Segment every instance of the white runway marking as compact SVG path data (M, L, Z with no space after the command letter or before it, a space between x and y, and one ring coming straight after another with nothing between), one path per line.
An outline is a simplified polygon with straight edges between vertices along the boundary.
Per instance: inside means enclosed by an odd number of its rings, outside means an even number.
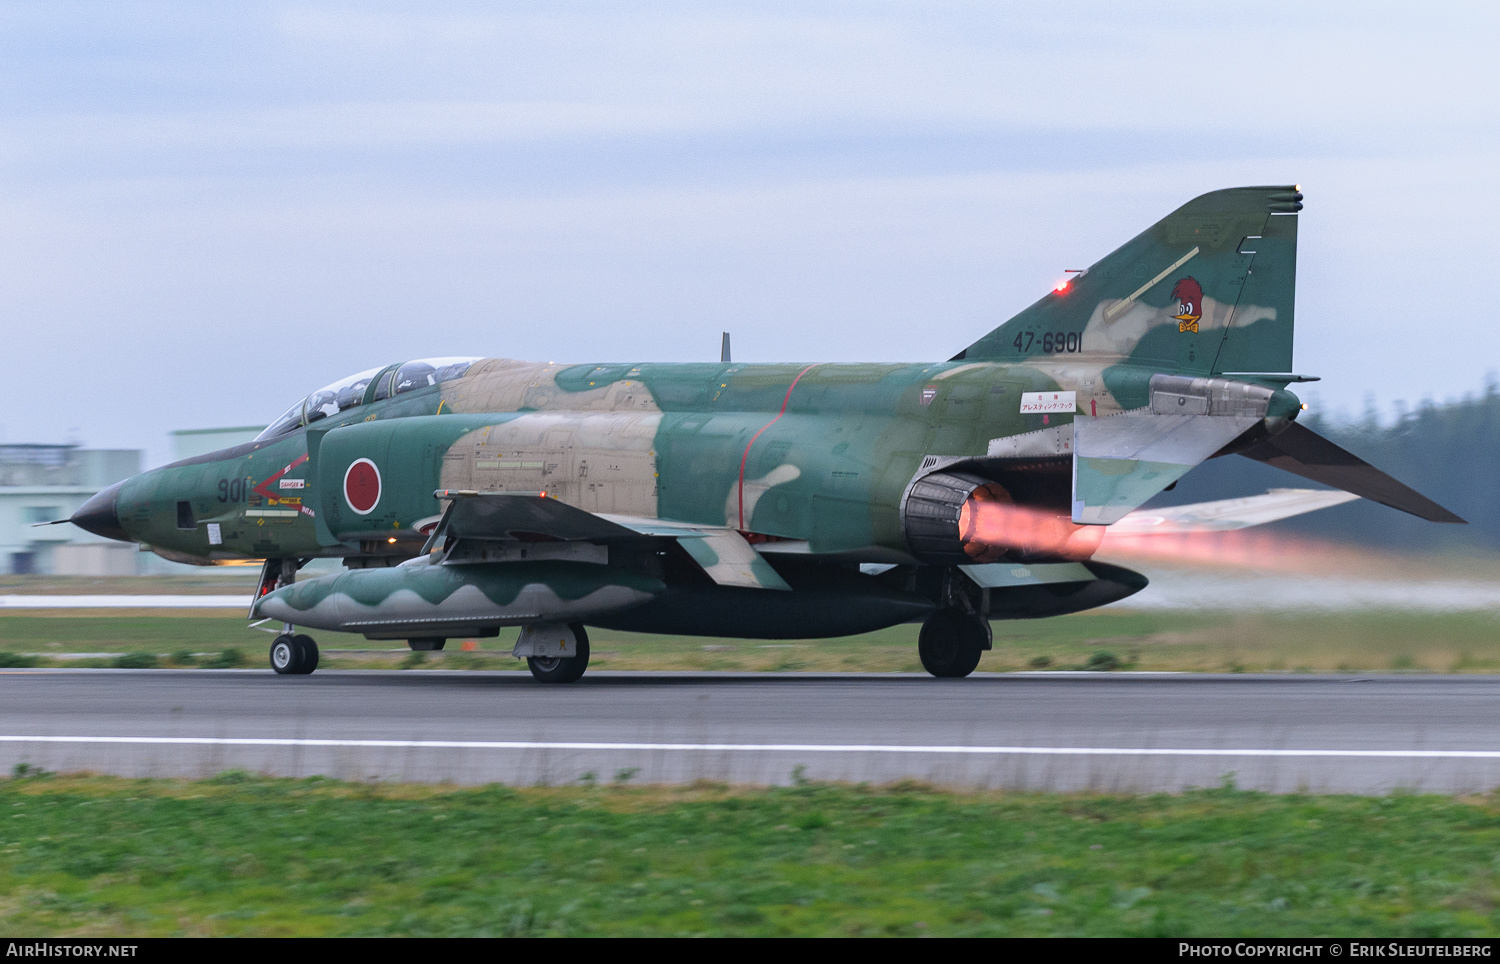
M1338 576L1279 575L1237 570L1182 569L1144 560L1135 563L1153 582L1137 595L1110 605L1114 609L1168 609L1220 611L1275 610L1291 612L1373 610L1445 611L1491 611L1500 609L1500 580L1411 578L1403 580ZM253 597L249 593L131 595L40 595L0 593L0 610L122 608L197 609L247 609Z
M680 752L742 752L940 754L967 755L1217 757L1429 759L1500 759L1500 751L1476 750L1433 750L1085 747L921 745L671 743L566 741L457 741L259 738L60 736L0 735L0 743L159 745L187 745L288 747L541 750L622 750Z
M246 595L0 595L0 609L68 609L109 608L212 608L247 609L254 596Z

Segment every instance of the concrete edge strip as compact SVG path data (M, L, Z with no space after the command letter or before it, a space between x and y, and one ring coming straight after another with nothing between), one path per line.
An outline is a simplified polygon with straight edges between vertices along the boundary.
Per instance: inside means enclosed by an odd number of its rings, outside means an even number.
M1075 747L1011 746L677 743L559 741L446 741L261 738L58 736L0 735L0 743L19 743L210 746L508 750L589 750L691 752L885 753L971 755L1221 757L1429 759L1500 759L1500 751L1466 750L1385 750L1323 749Z
M253 599L253 594L239 595L24 595L0 594L0 609L88 609L92 608L233 609L245 609Z

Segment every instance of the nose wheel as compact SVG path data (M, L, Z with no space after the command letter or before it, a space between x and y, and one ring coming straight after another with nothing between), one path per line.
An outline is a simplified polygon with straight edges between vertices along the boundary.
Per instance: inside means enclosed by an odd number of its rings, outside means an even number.
M308 635L284 633L273 640L269 652L271 666L276 673L282 675L310 675L317 667L319 659L319 652L315 641Z

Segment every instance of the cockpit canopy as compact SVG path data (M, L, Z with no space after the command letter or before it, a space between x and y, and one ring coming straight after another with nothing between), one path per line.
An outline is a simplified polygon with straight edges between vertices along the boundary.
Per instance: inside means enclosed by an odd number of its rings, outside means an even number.
M473 357L440 357L409 361L403 364L375 368L346 377L312 393L295 404L257 436L257 441L279 437L322 419L361 405L435 385L463 376L481 358Z

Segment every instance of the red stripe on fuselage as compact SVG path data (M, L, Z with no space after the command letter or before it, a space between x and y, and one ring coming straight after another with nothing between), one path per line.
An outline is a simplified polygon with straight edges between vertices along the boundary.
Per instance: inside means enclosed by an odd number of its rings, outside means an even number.
M308 455L304 453L292 462L257 485L251 490L273 503L279 503L279 497L273 495L267 488L273 483L278 481L290 471L308 460Z
M806 367L791 381L779 413L757 432L746 445L739 468L738 487L738 529L743 532L745 528L743 497L745 471L749 453L751 448L760 435L778 421L786 411L793 390L802 377L817 364Z

